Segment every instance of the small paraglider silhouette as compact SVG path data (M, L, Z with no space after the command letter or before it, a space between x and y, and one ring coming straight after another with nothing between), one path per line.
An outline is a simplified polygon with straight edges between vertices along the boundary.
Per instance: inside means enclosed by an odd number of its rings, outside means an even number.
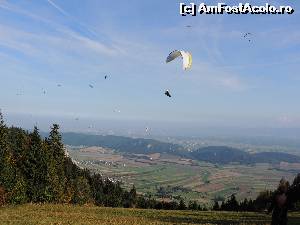
M46 94L46 90L43 90L43 94L45 95Z
M90 88L94 88L94 86L90 84L89 85Z
M62 87L62 85L61 84L57 84L57 87Z
M146 133L148 133L150 129L149 127L146 127L145 130Z
M169 97L171 97L169 90L166 90L164 94Z
M244 38L249 40L247 41L250 42L251 42L251 40L249 36L253 35L252 34L248 32L244 34Z
M191 28L193 26L189 25L186 25L187 28Z
M104 77L106 80L108 76L106 75Z
M80 120L78 119L80 118L75 118L76 121Z

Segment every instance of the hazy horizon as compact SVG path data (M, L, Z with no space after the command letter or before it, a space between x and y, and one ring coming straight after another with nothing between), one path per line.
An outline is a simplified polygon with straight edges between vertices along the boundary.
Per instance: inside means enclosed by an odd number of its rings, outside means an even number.
M187 138L214 137L222 138L239 137L257 137L266 138L270 137L287 138L293 139L300 138L300 127L279 127L247 126L241 127L237 126L215 125L211 125L204 123L165 121L123 120L107 119L87 118L47 116L36 116L29 114L19 114L3 112L4 119L7 125L21 127L28 130L32 130L35 125L43 132L48 132L53 123L59 124L62 132L90 133L92 134L115 135L149 137L183 137Z

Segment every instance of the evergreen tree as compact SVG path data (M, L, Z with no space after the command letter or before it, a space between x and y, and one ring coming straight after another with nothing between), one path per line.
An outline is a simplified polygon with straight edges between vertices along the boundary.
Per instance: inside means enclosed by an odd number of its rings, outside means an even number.
M180 199L179 204L179 205L178 209L181 210L185 210L187 208L183 199Z
M261 192L260 192L258 196L257 197L254 202L256 212L257 211L261 211L267 209L271 201L273 194L273 192L268 190L266 190Z
M5 124L1 110L0 111L0 175L1 173L0 180L0 185L4 190L5 194L6 192L9 199L9 193L14 186L15 171L12 165L16 162L15 161L12 154L9 150L8 135L8 129Z
M50 195L51 200L55 202L63 202L64 200L64 195L66 180L64 171L65 165L65 156L64 147L61 140L61 136L59 132L59 126L55 123L51 129L49 137L47 140L48 162L47 169L48 167L48 172L47 177L48 185L47 189Z
M197 210L198 209L198 205L196 201L190 201L188 205L188 209L191 210Z
M22 204L27 202L28 200L26 192L27 190L27 186L26 181L22 175L17 172L15 183L15 184L10 193L10 202L13 204Z
M25 158L24 163L25 167L24 174L27 180L28 187L27 190L27 195L30 201L35 202L42 202L46 201L45 193L47 182L47 165L45 157L43 150L42 140L39 134L38 128L34 126L34 131L29 135L30 139L30 145L29 150Z
M1 185L0 188L0 207L4 205L6 202L7 194L5 190Z
M129 193L130 205L130 207L134 207L136 203L137 198L137 194L135 186L133 184L133 186Z
M75 184L75 191L72 199L72 203L77 204L83 205L84 204L89 202L90 201L91 193L90 187L88 183L87 179L81 176L77 178L76 177Z
M103 177L99 174L95 174L90 178L90 182L89 182L91 187L92 195L96 205L101 206L105 205L104 204L104 191L103 193L104 184L102 178Z
M214 201L214 204L212 209L216 211L220 210L220 207L218 201Z

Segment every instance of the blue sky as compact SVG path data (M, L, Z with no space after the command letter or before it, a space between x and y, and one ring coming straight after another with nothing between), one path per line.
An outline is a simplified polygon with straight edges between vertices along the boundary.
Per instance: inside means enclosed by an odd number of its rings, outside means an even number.
M151 122L197 123L206 126L263 127L300 127L300 105L298 101L300 94L300 18L299 13L300 3L296 1L265 1L275 5L291 5L295 10L294 15L202 15L183 17L179 15L179 3L184 1L133 1L77 0L38 0L26 1L0 0L0 107L6 115L29 115L36 118L45 117L51 122L59 118L71 121L76 118L98 121L141 121L151 126ZM193 65L191 71L182 71L179 59L166 65L165 60L168 54L175 49L190 51L193 56ZM253 33L250 43L242 37L247 32ZM169 89L174 97L168 98L163 95L165 89ZM264 1L247 1L257 5L266 3ZM218 1L206 1L207 4L214 4ZM104 80L104 75L108 75L108 79ZM89 83L95 87L90 89ZM68 125L71 130L73 125Z

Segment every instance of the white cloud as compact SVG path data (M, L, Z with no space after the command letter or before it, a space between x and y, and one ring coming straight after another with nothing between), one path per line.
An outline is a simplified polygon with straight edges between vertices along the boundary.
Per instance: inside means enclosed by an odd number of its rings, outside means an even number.
M61 13L66 16L70 16L67 12L60 7L52 1L51 0L47 0L48 3L50 4Z

